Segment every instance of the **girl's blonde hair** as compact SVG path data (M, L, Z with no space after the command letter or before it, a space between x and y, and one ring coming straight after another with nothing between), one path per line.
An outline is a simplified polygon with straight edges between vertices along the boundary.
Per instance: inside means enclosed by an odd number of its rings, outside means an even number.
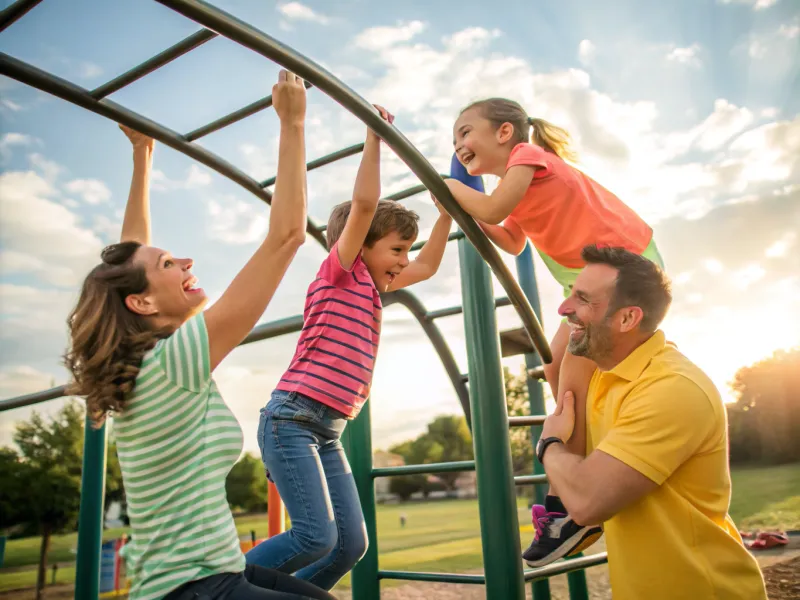
M514 127L515 136L514 143L523 143L528 142L528 131L530 131L530 143L537 145L567 161L577 162L577 154L571 144L571 136L566 130L543 119L528 117L527 113L517 102L502 98L491 98L475 102L462 109L461 114L471 109L478 109L482 116L491 122L496 129L508 122Z

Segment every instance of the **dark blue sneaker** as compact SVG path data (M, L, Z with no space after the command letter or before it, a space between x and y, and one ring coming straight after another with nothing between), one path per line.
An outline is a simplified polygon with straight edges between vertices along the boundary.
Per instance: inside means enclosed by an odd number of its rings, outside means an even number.
M574 522L566 512L548 511L545 506L533 505L532 510L533 523L536 531L534 539L529 547L522 555L526 563L532 567L543 567L561 558L579 553L599 539L603 532L600 526L583 526Z

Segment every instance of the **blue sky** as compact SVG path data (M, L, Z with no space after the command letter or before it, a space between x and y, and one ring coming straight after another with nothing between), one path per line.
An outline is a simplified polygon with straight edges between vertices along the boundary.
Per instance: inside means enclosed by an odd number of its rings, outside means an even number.
M263 2L231 0L217 4L326 66L369 100L391 108L398 126L441 171L448 168L452 123L461 105L497 94L518 99L532 115L551 119L573 132L585 170L616 192L651 223L675 284L675 304L664 327L671 339L712 376L725 395L736 369L800 341L800 85L798 81L800 5L794 0L690 0L671 2L531 2L463 3L397 2ZM66 343L65 320L82 276L96 262L101 247L117 237L131 172L129 144L113 123L5 78L0 80L0 398L29 392L66 379L59 360ZM154 2L48 1L0 36L1 51L92 89L197 30L198 26ZM195 260L195 272L212 298L217 297L264 236L269 208L234 184L166 147L157 147L152 199L155 244ZM225 39L216 39L111 97L117 102L183 133L269 94L277 66ZM374 440L379 448L414 435L436 414L459 412L458 402L431 348L404 308L388 308L373 395ZM293 353L295 335L237 350L217 372L218 384L244 427L247 449L254 449L257 414ZM275 114L265 111L199 142L257 178L274 175L277 145ZM308 159L363 140L364 126L319 92L309 91ZM301 251L263 321L300 313L306 288L324 254L311 240ZM320 221L351 192L358 157L309 174L310 212ZM450 245L440 274L413 290L432 309L460 303L456 246ZM537 264L547 332L556 330L559 291L541 264ZM384 150L383 191L395 191L415 183L406 166ZM463 370L467 367L461 316L440 321ZM426 194L405 201L422 216L422 232L427 234L437 214ZM22 408L2 415L0 443L8 442L15 421L31 414ZM498 311L501 328L517 325L512 309Z

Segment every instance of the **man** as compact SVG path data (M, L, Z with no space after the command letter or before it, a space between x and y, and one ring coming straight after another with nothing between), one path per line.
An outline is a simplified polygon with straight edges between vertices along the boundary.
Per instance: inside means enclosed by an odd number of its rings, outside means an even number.
M562 528L569 521L585 524L603 523L609 559L612 592L615 600L668 599L767 600L763 580L755 559L747 552L728 513L731 487L728 467L726 414L720 395L708 377L673 346L658 328L672 300L667 276L651 261L623 249L588 247L582 253L587 266L578 277L570 296L558 310L571 326L568 352L594 360L598 367L590 383L587 400L587 457L568 453L563 443L571 436L574 425L574 398L570 392L545 423L537 451L550 481L570 516L557 525ZM558 532L544 531L545 535L558 536Z

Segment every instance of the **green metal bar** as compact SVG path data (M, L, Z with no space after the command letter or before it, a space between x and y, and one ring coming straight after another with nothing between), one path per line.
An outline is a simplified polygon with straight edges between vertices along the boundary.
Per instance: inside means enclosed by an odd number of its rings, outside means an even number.
M470 402L473 421L473 442L475 455L483 554L488 600L523 600L525 595L520 556L521 552L509 438L509 434L500 349L490 271L470 242L466 240L459 240L459 249L465 329L467 338L470 390Z
M448 239L448 243L449 241L458 240L464 238L464 234L460 230L449 234ZM411 252L419 250L423 247L427 240L421 240L421 241L414 243L411 247L409 251Z
M514 481L515 485L538 485L547 483L547 476L543 474L537 474L533 475L528 475L518 476L514 477Z
M533 581L540 579L552 577L557 575L579 571L580 572L587 568L598 565L603 564L607 562L607 553L603 552L598 554L559 561L541 568L532 570L526 570L524 576L526 581Z
M370 407L371 402L367 401L359 414L347 427L342 437L342 442L349 461L358 492L365 521L369 545L366 554L356 565L351 573L352 600L378 600L380 596L380 585L378 577L378 548L375 491L373 477Z
M535 273L531 245L527 242L525 249L516 259L516 268L520 285L540 322L541 322L541 307ZM531 415L540 415L530 419L531 433L531 438L535 453L535 446L541 434L545 412L545 404L542 383L529 377L527 383L530 411ZM545 579L539 579L531 584L533 600L550 600L551 596L549 581ZM528 353L524 357L527 371L542 368L542 361L537 353ZM542 481L524 481L525 484L532 483L547 483L543 466L534 457L533 466L534 476L525 479L545 478ZM534 485L534 503L543 505L547 489L542 485ZM520 485L524 483L519 478L515 478L515 484ZM509 418L522 421L525 417Z
M359 143L334 152L311 161L306 166L307 172L314 170L340 160L357 154L363 151L364 143ZM276 179L276 175L263 181L259 185L263 188L274 185ZM307 83L307 87L311 85Z
M468 574L460 574L421 572L391 571L378 571L378 578L383 579L447 583L462 584L485 584L485 576L476 574L472 575Z
M18 0L13 4L12 4L0 12L0 33L8 27L24 16L29 11L43 0Z
M426 314L426 319L431 320L461 314L463 311L463 307L458 306L457 306L431 311ZM495 299L495 307L498 308L511 305L510 300L506 297L503 297Z
M414 465L410 465L372 469L372 478L424 474L475 471L475 461L469 461L459 461Z
M85 426L78 534L76 567L75 576L75 600L96 600L99 596L100 559L102 542L107 443L107 434L106 425L95 429L87 415Z

